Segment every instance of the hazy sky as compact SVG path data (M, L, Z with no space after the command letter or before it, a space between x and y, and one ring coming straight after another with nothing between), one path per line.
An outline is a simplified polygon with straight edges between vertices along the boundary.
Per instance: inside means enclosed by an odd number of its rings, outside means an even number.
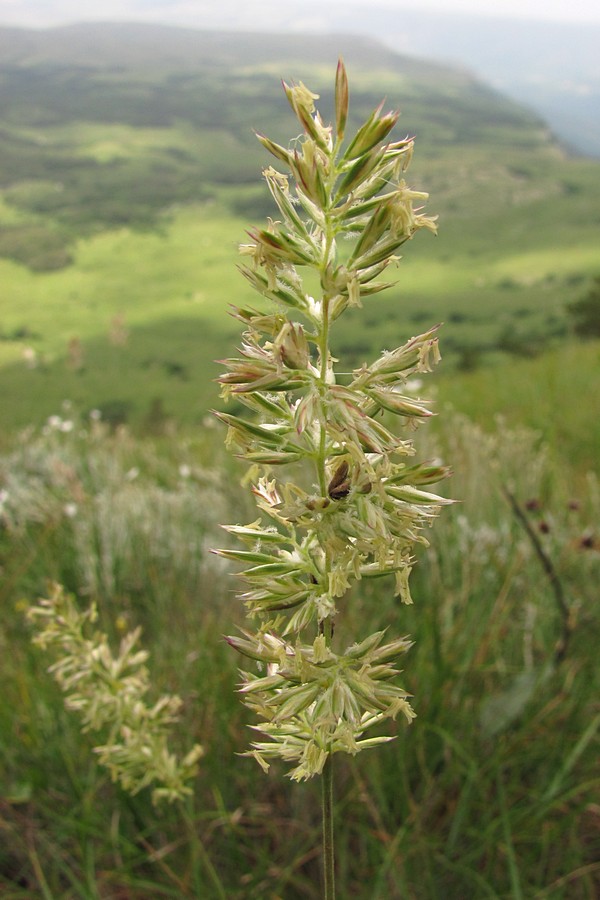
M86 0L0 0L0 24L39 27L87 20L116 21L143 21L208 28L242 28L256 30L327 30L333 7L340 10L339 25L351 32L351 9L353 5L391 8L400 11L406 9L457 12L569 22L600 22L600 3L596 0L361 0L253 0ZM329 11L329 16L323 17L323 10Z

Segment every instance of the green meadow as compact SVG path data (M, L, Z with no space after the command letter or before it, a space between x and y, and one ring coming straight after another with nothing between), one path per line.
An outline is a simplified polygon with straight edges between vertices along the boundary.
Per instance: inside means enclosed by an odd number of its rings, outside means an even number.
M275 39L241 43L215 38L192 63L188 32L161 31L161 52L136 32L137 56L129 58L109 28L97 30L87 66L83 66L74 42L61 42L61 30L47 34L32 65L13 36L10 50L16 60L3 68L0 101L5 124L0 137L0 385L3 395L2 426L8 432L50 416L68 399L82 412L97 407L137 427L158 404L174 420L196 425L216 402L213 360L227 354L235 328L227 315L229 304L253 301L236 268L237 247L248 227L274 212L259 171L271 162L252 134L253 127L281 140L291 119L274 73L308 81L322 91L324 109L330 104L331 41L281 48ZM355 123L368 114L385 90L403 112L397 129L417 134L417 155L407 175L410 185L430 192L428 211L439 214L439 237L418 236L390 277L395 286L349 316L339 334L339 357L351 368L391 343L441 321L447 373L534 356L565 343L571 328L566 306L584 293L600 265L600 163L566 156L544 123L462 73L411 60L347 39Z
M67 30L8 40L0 74L0 592L4 614L0 631L0 895L8 900L147 900L151 898L318 900L320 880L319 784L290 785L276 765L267 776L240 754L249 744L248 718L236 694L238 660L222 638L244 621L231 574L209 550L224 541L219 523L252 521L240 466L224 451L222 429L208 412L222 405L217 386L218 360L233 353L241 332L228 307L258 303L237 267L239 242L274 209L259 173L269 162L251 128L285 141L294 120L281 97L280 76L316 85L329 109L335 61L342 45L349 71L356 124L387 94L389 107L401 106L400 132L417 133L416 153L406 181L430 194L426 210L439 214L439 235L419 234L390 273L391 286L336 322L335 351L341 372L350 370L440 322L441 365L422 387L438 414L415 436L422 458L445 461L454 472L446 490L460 502L442 512L417 560L413 577L414 607L399 607L384 579L359 585L352 615L339 624L342 640L364 619L414 639L403 674L419 718L389 745L341 762L336 772L338 890L358 900L595 899L600 892L598 607L600 492L598 481L600 341L577 330L568 306L587 293L600 270L600 162L567 156L544 122L460 72L398 56L366 41L225 36L98 26L87 45ZM181 694L184 706L170 740L178 753L200 741L205 751L191 799L182 806L153 807L147 789L133 798L111 781L47 670L52 660L32 643L26 612L53 580L64 584L83 609L95 601L100 625L116 649L124 633L141 625L155 699L164 691Z
M194 426L203 420L207 410L218 404L215 360L230 354L238 329L228 313L230 303L253 304L255 300L237 269L237 243L244 240L246 221L230 213L220 199L177 211L159 231L139 232L123 229L104 232L78 242L73 265L43 274L7 260L0 261L3 285L0 383L3 387L2 421L5 429L21 428L57 413L66 399L82 413L95 408L118 414L135 427L140 426L158 400L166 417ZM439 236L419 235L391 275L397 284L348 315L338 329L339 356L351 368L371 358L377 351L441 321L444 365L437 389L450 395L463 411L470 411L458 388L461 383L486 384L486 410L506 411L508 401L522 410L523 422L528 422L527 402L519 402L519 391L497 396L503 385L515 382L515 370L540 371L543 389L550 388L543 373L552 366L539 358L568 358L566 369L557 363L562 382L585 377L591 404L597 382L597 356L588 345L572 342L566 304L584 291L595 271L597 251L591 235L557 249L544 247L544 232L521 251L513 245L506 256L490 247L471 253L459 247L465 237L448 212L441 219ZM529 409L539 427L539 405L533 401Z

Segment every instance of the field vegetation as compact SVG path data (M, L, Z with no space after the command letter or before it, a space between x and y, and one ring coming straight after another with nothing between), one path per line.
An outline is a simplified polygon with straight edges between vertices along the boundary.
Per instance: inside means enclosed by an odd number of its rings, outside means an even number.
M247 717L235 694L237 659L220 637L242 621L230 576L207 548L223 545L219 522L250 521L237 485L242 471L222 453L222 430L207 413L218 404L215 359L230 354L237 327L227 316L228 305L255 302L236 270L237 246L249 224L273 212L257 176L265 163L251 126L282 140L290 128L275 74L328 85L341 43L193 37L174 31L116 31L107 27L94 32L0 33L4 62L0 74L0 388L2 395L0 462L0 589L2 596L0 742L0 894L10 900L30 898L318 898L320 793L312 782L289 791L279 770L259 780L254 762L235 757L248 744ZM341 322L335 353L352 368L440 320L442 361L431 392L439 416L418 448L423 459L442 459L455 470L446 490L459 500L436 524L414 570L415 608L400 608L382 581L355 597L356 616L415 639L405 679L419 718L390 745L339 766L337 819L339 895L367 900L491 897L591 900L600 894L600 733L597 588L600 563L600 490L598 478L600 363L594 283L599 270L599 163L567 156L543 123L463 74L398 57L370 43L349 40L345 51L357 120L386 92L402 109L401 128L417 134L419 152L409 181L431 192L428 211L440 213L440 237L416 242L393 275L399 284ZM26 612L52 581L62 582L84 608L93 600L113 646L140 624L156 695L175 691L185 702L172 742L183 753L198 741L205 749L192 799L183 805L154 808L148 790L132 798L111 782L47 671L51 659L32 644Z
M207 549L223 542L218 521L248 521L235 486L240 473L223 465L220 435L208 428L202 436L140 440L97 421L75 421L66 410L41 430L31 430L0 461L2 484L3 703L0 709L2 824L0 883L5 898L46 897L318 897L319 791L313 783L288 790L277 765L271 778L258 774L253 760L236 760L235 754L247 745L246 715L234 694L236 660L221 638L242 615L233 601L231 579ZM414 696L419 719L391 745L337 766L339 891L356 898L516 897L593 898L599 887L600 822L595 797L600 786L597 646L600 628L594 600L600 562L600 492L592 473L574 485L535 432L502 422L491 432L447 411L434 439L421 449L426 458L442 456L456 468L450 491L462 501L436 523L430 549L420 553L413 586L416 607L400 609L385 586L375 585L354 598L358 619L368 615L373 627L400 626L416 640L404 679ZM76 716L63 710L60 692L45 671L51 659L32 645L25 613L34 598L45 593L48 578L60 581L85 605L97 601L101 625L116 646L122 634L141 624L156 694L177 691L184 699L183 718L176 730L174 747L186 752L197 741L205 747L193 799L183 808L153 808L147 790L133 799L112 783L91 752L95 738L81 734ZM512 508L507 489L540 545L542 553Z

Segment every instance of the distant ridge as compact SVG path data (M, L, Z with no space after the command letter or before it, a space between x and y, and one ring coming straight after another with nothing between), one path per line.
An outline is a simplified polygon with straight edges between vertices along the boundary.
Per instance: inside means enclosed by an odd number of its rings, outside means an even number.
M120 68L131 70L150 67L176 71L243 65L281 61L289 65L296 63L333 65L341 52L349 64L389 68L414 76L453 71L463 79L468 76L457 67L426 62L396 53L374 38L345 34L336 35L282 34L228 31L205 31L172 26L141 23L84 23L38 30L24 28L0 27L0 65L35 66L42 65L81 66L89 68Z
M450 13L433 14L418 9L398 11L390 6L349 2L346 21L355 33L334 34L339 25L335 10L319 9L320 19L331 32L325 34L224 31L146 23L85 23L41 29L0 27L0 67L65 67L145 72L159 70L159 74L234 71L241 65L277 65L280 73L292 76L303 66L330 65L342 53L350 67L392 71L432 84L436 77L456 86L479 85L533 111L549 123L565 148L600 158L600 55L598 51L600 24L578 25ZM285 28L283 17L269 25ZM292 27L297 24L290 12Z
M244 78L250 69L269 68L270 85L279 77L300 78L310 69L311 84L318 89L328 89L337 59L341 55L350 69L368 75L373 91L382 97L388 88L378 86L378 76L389 81L390 74L417 87L417 91L444 95L453 104L461 98L460 106L469 106L473 99L488 111L494 110L528 127L546 129L541 119L483 82L462 66L433 62L398 53L376 38L348 33L320 35L201 30L167 25L105 22L76 24L43 29L0 27L0 69L42 72L46 68L56 71L81 70L94 77L109 72L150 80L210 75L225 79Z

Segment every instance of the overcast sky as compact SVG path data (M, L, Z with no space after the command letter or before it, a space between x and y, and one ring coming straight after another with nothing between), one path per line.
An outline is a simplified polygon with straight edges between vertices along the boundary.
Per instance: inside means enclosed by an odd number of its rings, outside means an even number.
M0 24L39 27L82 21L146 21L203 28L241 28L255 30L329 30L332 8L340 8L339 26L351 32L351 5L387 7L399 11L406 9L469 13L568 22L600 22L600 3L596 0L362 0L301 0L175 0L70 0L0 0ZM322 10L328 10L330 15L324 18Z

